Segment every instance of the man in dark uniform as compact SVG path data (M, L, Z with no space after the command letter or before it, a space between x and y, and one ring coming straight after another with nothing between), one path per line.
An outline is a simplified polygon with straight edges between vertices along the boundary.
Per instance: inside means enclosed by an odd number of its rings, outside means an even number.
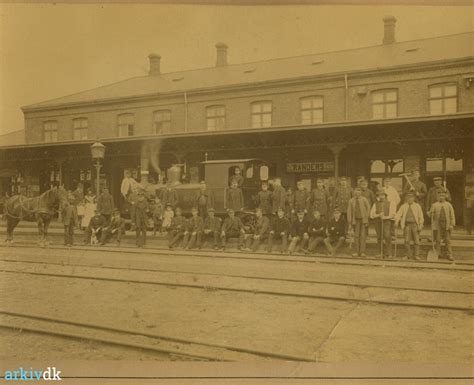
M263 216L263 211L261 208L257 208L255 214L256 212L256 221L253 233L246 235L246 246L245 251L251 251L256 252L259 246L262 241L266 240L270 227L270 222L267 216Z
M347 220L351 235L353 235L355 244L355 252L351 255L354 257L360 256L364 258L366 257L365 251L366 247L367 228L369 223L369 216L370 208L368 200L362 196L362 191L360 187L354 188L354 196L350 200L348 205Z
M315 253L317 248L319 244L324 243L324 239L326 235L326 222L321 216L318 210L313 210L313 217L310 222L309 229L309 243L308 252Z
M117 246L120 246L121 238L122 235L125 231L125 221L120 214L120 210L114 208L110 222L107 227L105 227L102 233L101 241L101 245L105 245L111 237L116 236L117 240Z
M231 185L233 181L237 182L237 187L241 188L244 182L244 179L242 175L241 174L241 170L239 167L235 167L234 170L234 175L232 175L229 179L229 185Z
M263 215L267 216L272 214L272 192L268 190L268 182L264 181L263 183L262 181L262 188L257 194L256 201L257 207L262 209Z
M101 238L101 234L103 229L106 225L106 221L104 217L103 216L99 214L98 210L95 210L95 215L91 218L88 226L85 233L86 238L85 236L84 244L91 244L92 237L95 236L98 244L98 242Z
M309 209L310 194L309 192L305 187L303 181L297 181L297 188L294 194L292 206L292 216L294 220L296 217L296 212L302 210L306 215Z
M396 214L396 204L392 201L387 201L387 193L383 191L379 191L377 194L377 200L373 205L370 212L370 218L373 219L377 236L378 246L381 254L381 258L392 258L392 230L393 220Z
M368 181L365 179L360 179L359 184L359 185L361 192L361 196L365 198L368 202L370 208L375 203L376 199L374 192L368 187Z
M310 202L310 206L313 213L316 209L319 212L322 219L326 220L329 210L329 194L324 186L324 182L322 179L318 178L316 182L316 188L311 191Z
M341 212L338 208L335 208L333 212L333 218L329 221L327 229L327 236L324 240L324 243L327 249L329 254L333 256L340 247L344 244L347 225L346 221ZM331 245L336 242L335 246Z
M410 178L410 183L406 183L403 190L403 194L406 201L406 197L408 193L413 193L415 197L415 202L419 204L425 212L424 206L426 202L427 187L420 179L420 174L419 170L412 170Z
M218 247L222 223L220 218L215 216L215 212L214 208L208 208L208 216L204 220L203 237L203 241L210 237L213 241L213 249L217 251Z
M132 218L133 223L135 223L136 237L136 243L137 247L142 248L146 245L146 235L148 223L149 203L144 190L140 189L138 192L138 197L135 204L134 218Z
M238 187L238 183L235 179L231 183L231 187L226 189L225 194L224 208L227 210L233 210L233 212L238 214L244 210L244 199L242 189Z
M178 195L175 189L172 187L171 182L168 181L165 188L161 190L160 189L159 197L164 208L165 207L169 204L173 209L174 209L178 203Z
M201 180L200 185L200 190L196 193L195 202L195 207L198 207L199 216L203 218L207 217L207 212L209 208L215 208L215 203L214 194L212 190L208 189L205 182Z
M183 238L186 230L187 224L187 220L182 214L181 210L178 206L175 210L175 215L172 220L169 233L169 249L173 249Z
M291 223L289 240L291 241L287 251L291 255L295 250L297 245L299 244L299 251L301 250L306 251L306 247L309 239L308 228L309 230L309 221L305 217L304 211L301 210L297 212L297 216L293 222Z
M232 237L239 238L239 244L238 248L240 249L243 247L245 240L245 231L244 226L240 218L236 216L234 210L230 209L228 211L228 217L224 221L223 226L222 224L221 234L222 250L225 250L226 244L227 239Z
M281 240L281 254L287 250L287 243L289 234L290 226L290 221L285 216L285 212L283 208L278 208L277 213L277 217L273 219L273 220L270 226L270 230L268 240L267 252L271 253L273 245L273 240Z
M335 199L335 206L340 210L340 214L346 222L347 218L347 211L348 203L352 196L352 188L348 184L347 178L341 177L339 180L339 184L336 188L334 197Z
M276 214L279 207L285 207L286 196L286 192L284 188L282 187L281 182L281 178L275 178L273 182L272 204L272 214Z
M188 220L186 229L184 233L183 248L186 249L192 249L196 244L198 248L201 248L201 238L204 225L203 218L199 216L198 208L193 207L191 211L193 216Z
M443 186L443 179L440 177L435 177L433 178L434 186L429 189L427 196L425 209L429 217L431 208L434 203L438 202L438 194L443 191L446 195L445 196L446 201L450 202L451 200L451 195L448 189Z

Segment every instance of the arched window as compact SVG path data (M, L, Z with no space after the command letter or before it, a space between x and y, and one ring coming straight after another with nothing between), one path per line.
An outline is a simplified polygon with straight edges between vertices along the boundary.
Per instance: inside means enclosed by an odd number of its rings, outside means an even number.
M88 119L86 118L75 118L77 119L73 119L73 139L76 140L81 140L88 139Z
M311 96L309 97L305 97L300 99L301 113L301 124L315 124L323 122L323 96Z
M376 90L371 92L372 98L372 119L389 119L396 118L398 114L398 89L384 89L382 90Z
M120 137L133 136L134 134L134 114L130 113L125 113L127 114L122 114L118 115L118 136Z
M58 140L58 122L54 120L50 121L47 121L43 123L43 131L44 141L47 142L57 142Z
M210 131L222 130L225 129L225 105L218 105L216 106L210 106L206 108L206 118L207 130Z

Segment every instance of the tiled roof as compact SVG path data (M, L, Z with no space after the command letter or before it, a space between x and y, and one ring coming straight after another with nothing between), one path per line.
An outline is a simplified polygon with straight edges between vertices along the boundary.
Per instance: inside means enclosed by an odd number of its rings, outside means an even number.
M47 107L66 104L89 103L131 97L136 97L174 92L180 92L203 89L250 84L272 81L354 72L358 71L388 69L394 67L467 58L474 58L474 32L468 32L459 34L353 49L270 60L248 63L161 74L162 75L136 77L108 85L24 107L25 109Z

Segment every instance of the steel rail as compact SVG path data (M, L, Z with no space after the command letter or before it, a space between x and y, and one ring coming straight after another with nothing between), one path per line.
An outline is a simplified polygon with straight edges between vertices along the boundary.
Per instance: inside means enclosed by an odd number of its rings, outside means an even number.
M460 311L473 311L473 307L457 306L447 306L431 304L400 302L385 300L381 300L361 298L351 298L339 296L320 295L280 292L269 290L234 288L219 286L212 286L206 285L159 282L154 281L138 280L98 277L83 275L59 274L21 271L16 270L0 269L0 272L16 274L72 279L95 280L99 281L118 282L153 285L157 286L178 287L209 290L208 289L243 293L260 294L288 297L332 300L350 302L377 304L393 306L401 306Z
M192 339L187 339L178 337L139 331L90 323L80 322L43 316L32 314L13 312L0 309L0 313L8 316L46 321L58 324L64 324L77 326L85 328L101 330L129 335L141 336L192 345L196 345L221 349L240 353L244 353L267 358L273 358L283 360L311 362L315 361L310 358L302 356L287 354L282 354L254 349L223 344L205 342ZM173 354L223 361L223 359L208 355L199 355L183 353L181 350L176 350L165 348L157 348L152 346L153 350L160 351ZM28 330L23 327L18 327L24 330ZM5 326L0 323L0 326ZM90 339L88 336L86 339ZM138 345L140 348L142 345Z
M273 277L255 276L213 273L176 270L155 269L132 267L122 267L102 265L98 266L83 264L53 262L38 260L39 261L7 259L0 259L0 262L48 265L67 267L78 267L98 269L105 269L125 271L152 272L182 274L189 274L205 276L214 276L234 278L253 279L257 280L276 281L298 283L309 283L362 288L373 288L399 290L416 291L420 292L437 293L464 294L474 294L474 291L447 290L397 286L378 285L369 283L356 283L338 282L304 279L279 278Z

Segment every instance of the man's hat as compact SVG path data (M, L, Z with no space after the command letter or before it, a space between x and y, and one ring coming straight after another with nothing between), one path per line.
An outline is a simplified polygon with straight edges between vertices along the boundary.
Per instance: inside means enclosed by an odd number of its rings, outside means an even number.
M365 183L363 182L368 183L368 182L365 178L361 178L359 181L359 183Z
M317 182L323 182L325 181L321 178L317 178L316 181Z
M208 208L207 212L215 212L215 209L211 207L212 208Z
M317 213L320 214L321 214L319 210L315 209L314 211L313 209L313 214Z
M114 214L119 213L120 215L120 210L117 208L116 208L111 212Z
M168 203L164 206L167 207L172 207L171 203Z
M436 176L437 177L433 177L433 181L442 181L442 177Z
M277 211L283 211L284 212L285 211L284 208L280 207L279 208L278 206Z
M236 212L232 209L228 209L227 212L228 214L233 213L234 213Z
M255 209L255 212L263 212L262 208L258 207Z
M376 196L383 196L381 195L387 196L387 193L385 191L381 190L379 190L378 192L377 190Z
M205 185L207 183L203 180L201 180L200 183L201 185Z
M340 176L339 181L347 181L347 178L345 177L341 177Z
M268 185L268 181L262 181L262 183L260 184L264 185Z
M333 214L336 213L341 213L340 209L336 207L335 209L334 207Z
M416 169L412 169L411 172L413 174L416 172L418 172L419 174L420 170L415 168Z
M297 211L297 214L304 214L304 210L300 209Z
M412 192L408 192L406 195L406 197L413 197L416 195Z

